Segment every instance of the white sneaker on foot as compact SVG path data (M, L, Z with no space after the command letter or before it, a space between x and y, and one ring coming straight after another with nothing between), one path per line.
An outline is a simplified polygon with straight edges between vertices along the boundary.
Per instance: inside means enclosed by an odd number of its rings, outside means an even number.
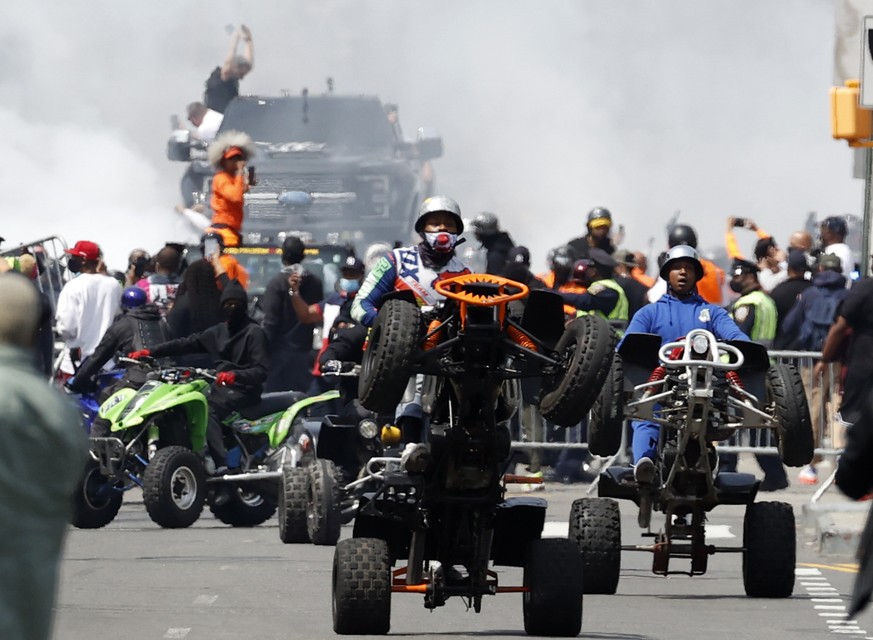
M800 484L811 485L815 485L818 481L817 471L815 467L811 465L807 465L798 473L798 481Z

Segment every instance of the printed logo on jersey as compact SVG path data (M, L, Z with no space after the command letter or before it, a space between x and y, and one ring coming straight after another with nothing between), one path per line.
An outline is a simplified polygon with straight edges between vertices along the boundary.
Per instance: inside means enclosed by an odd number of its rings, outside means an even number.
M698 317L699 321L703 323L707 323L711 321L711 316L709 308L702 308Z

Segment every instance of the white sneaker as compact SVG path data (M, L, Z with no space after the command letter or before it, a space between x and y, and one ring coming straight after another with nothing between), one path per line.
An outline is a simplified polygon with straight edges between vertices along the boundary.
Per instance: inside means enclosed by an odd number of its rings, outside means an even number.
M541 483L525 483L520 485L521 491L527 493L539 491L544 491L546 487L544 483L540 482ZM544 472L540 471L535 473L527 473L528 476L535 477L542 479L543 477L543 473Z
M654 480L655 474L655 468L653 460L648 457L643 457L639 459L634 468L634 479L639 484L650 484Z
M400 466L409 473L423 473L429 461L430 456L429 445L421 443L408 443L402 452Z
M815 485L818 481L818 476L816 468L812 465L808 465L801 470L798 475L798 483L806 485Z

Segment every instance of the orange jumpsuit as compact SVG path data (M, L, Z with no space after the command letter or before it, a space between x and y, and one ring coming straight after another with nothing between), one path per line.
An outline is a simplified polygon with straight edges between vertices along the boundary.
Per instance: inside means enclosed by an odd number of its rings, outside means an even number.
M230 229L236 234L237 238L241 237L241 230L244 214L244 195L248 189L243 175L233 175L225 171L218 171L213 178L211 199L210 204L213 214L211 221L211 225L223 225ZM234 246L226 243L225 246ZM235 243L238 247L239 240Z

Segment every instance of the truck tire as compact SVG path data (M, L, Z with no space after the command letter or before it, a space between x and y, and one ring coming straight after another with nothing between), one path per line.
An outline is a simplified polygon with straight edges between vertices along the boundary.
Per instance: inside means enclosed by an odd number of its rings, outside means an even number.
M569 523L569 539L575 543L581 551L583 560L584 592L588 594L615 594L619 580L621 561L621 527L619 506L614 500L603 498L582 498L574 501L571 508Z
M419 346L421 319L420 311L414 303L405 300L393 299L387 301L382 307L370 332L367 349L364 353L358 390L360 403L369 410L379 413L392 414L402 398L412 372L412 358Z
M568 539L551 538L532 541L528 548L528 555L524 570L524 584L529 590L523 594L523 611L525 632L530 635L568 637L575 637L581 630L583 598L583 561L577 545Z
M605 320L599 316L587 315L576 318L557 343L555 350L564 366L555 375L543 377L540 410L543 417L559 426L570 427L579 423L586 415L593 405L610 372L614 354L616 335Z
M391 560L388 545L384 540L372 538L351 538L340 541L335 548L332 576L332 605L333 627L335 633L345 635L386 635L390 628L391 600Z
M286 464L283 469L282 485L279 495L278 513L280 538L283 543L306 543L310 541L307 529L307 496L309 477L306 468L293 466Z
M79 529L91 529L102 528L114 520L123 502L123 493L119 490L108 486L108 480L100 471L99 464L93 460L89 460L80 482L73 495L73 504L71 524Z
M331 460L315 459L308 467L308 474L306 512L306 520L308 536L312 543L318 545L335 545L340 536L341 526L340 498L339 487L336 480L337 474L335 463Z
M593 405L588 426L588 449L591 454L604 457L614 455L618 450L621 444L625 420L624 415L624 405L625 401L623 367L620 355L615 354L609 374Z
M200 516L206 500L206 473L199 458L192 450L179 446L169 446L159 450L146 467L143 476L143 501L150 518L158 525L165 528L183 528L191 526Z
M276 512L277 506L274 502L266 500L260 493L250 490L243 486L230 485L227 489L229 489L230 495L228 500L221 504L210 503L210 510L216 519L225 524L235 527L252 527L260 525L270 519Z
M795 578L796 546L796 537L794 513L790 504L779 502L750 503L746 508L744 521L743 554L742 568L744 588L747 596L762 598L786 598L792 595Z
M781 427L773 430L783 463L791 467L799 467L809 464L813 458L815 445L810 412L800 374L793 365L777 362L769 367L767 380L768 396L774 406L774 413Z

